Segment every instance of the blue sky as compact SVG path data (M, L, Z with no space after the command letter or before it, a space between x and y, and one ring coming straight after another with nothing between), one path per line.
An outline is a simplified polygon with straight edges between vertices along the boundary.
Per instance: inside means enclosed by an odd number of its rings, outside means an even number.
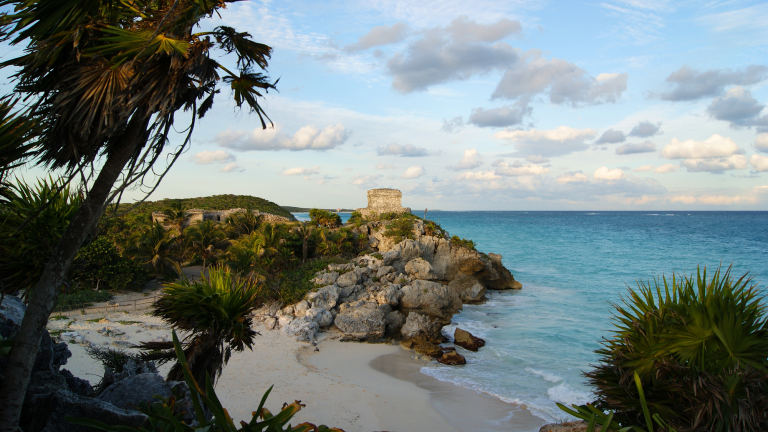
M275 48L268 73L281 82L263 103L276 128L262 132L257 117L235 111L224 90L196 130L193 144L153 195L152 199L232 193L260 196L284 205L363 208L366 188L389 187L403 190L403 204L416 209L473 210L767 210L768 202L768 3L753 1L669 2L660 0L576 1L376 1L365 2L253 1L234 4L208 26L228 24ZM140 198L141 190L134 190L128 198Z

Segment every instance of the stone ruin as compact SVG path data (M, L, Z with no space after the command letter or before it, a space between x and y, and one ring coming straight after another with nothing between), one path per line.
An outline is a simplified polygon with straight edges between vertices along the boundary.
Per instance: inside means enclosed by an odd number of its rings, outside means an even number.
M402 194L400 190L387 188L376 189L368 190L367 194L368 198L368 207L356 209L364 218L369 219L385 213L411 213L411 208L402 207L401 202Z
M186 210L188 217L184 225L188 226L205 221L211 220L217 222L224 222L227 218L236 213L243 213L247 211L246 209L238 208L225 210L213 210L191 209ZM261 216L263 221L268 222L280 222L289 221L289 218L268 213L262 213L257 210L251 210L257 216ZM166 215L161 212L152 212L152 218L153 222L165 223L166 219Z

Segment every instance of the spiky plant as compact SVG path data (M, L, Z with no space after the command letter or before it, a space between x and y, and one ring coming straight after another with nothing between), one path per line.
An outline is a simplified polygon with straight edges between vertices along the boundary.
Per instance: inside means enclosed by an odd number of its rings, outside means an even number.
M223 367L231 357L232 351L239 352L247 348L252 349L253 339L258 333L251 328L252 320L250 313L259 305L259 296L260 286L249 279L236 277L227 267L209 267L207 278L203 275L200 281L190 281L184 278L164 286L163 294L155 304L153 313L175 328L187 334L183 341L185 357L194 378L199 382L204 382L207 373L214 381L221 375ZM175 359L175 354L170 344L148 342L141 345L148 350L162 349L166 350L159 354L149 354L145 357L149 360L169 361ZM168 373L168 380L183 380L184 376L181 364L177 362Z
M667 419L679 431L755 431L768 430L768 325L766 321L764 301L752 279L745 275L734 281L730 266L724 274L719 268L708 281L706 270L697 269L696 277L673 275L670 285L666 278L647 283L639 282L637 290L629 290L629 296L617 304L614 319L616 327L612 336L602 342L603 347L597 351L601 359L593 370L585 374L597 390L598 408L616 411L616 419L625 426L641 422L642 410L633 377L635 371L641 379L650 410Z

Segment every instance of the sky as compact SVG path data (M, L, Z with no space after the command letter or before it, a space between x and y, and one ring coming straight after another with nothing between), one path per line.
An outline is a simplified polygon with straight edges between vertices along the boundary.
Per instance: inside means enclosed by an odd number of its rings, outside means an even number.
M193 197L230 193L259 196L286 206L365 208L367 189L386 187L403 191L403 205L416 209L473 210L768 210L768 11L765 1L669 1L659 0L571 1L481 0L328 2L251 0L229 5L219 18L207 20L203 28L229 25L274 48L267 74L280 83L262 102L275 127L262 130L257 116L236 110L225 87L210 112L196 127L192 145L149 199ZM141 199L142 189L128 191L128 200ZM48 175L36 168L24 172L25 177Z

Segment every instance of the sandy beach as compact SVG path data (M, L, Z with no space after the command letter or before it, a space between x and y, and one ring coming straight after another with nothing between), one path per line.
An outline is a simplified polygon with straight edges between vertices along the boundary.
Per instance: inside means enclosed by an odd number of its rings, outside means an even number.
M266 406L273 412L278 411L284 402L302 401L306 406L295 418L294 424L306 421L338 427L348 431L400 431L423 430L463 431L536 431L545 422L533 416L524 407L506 403L435 379L418 372L427 361L414 358L414 352L402 348L398 345L339 342L338 333L328 332L321 334L316 346L303 342L298 342L276 331L269 331L258 322L254 328L262 334L256 338L254 349L233 354L216 387L217 394L235 421L248 420L265 391L274 385ZM70 312L67 317L50 321L48 329L68 343L73 355L64 367L77 376L88 380L95 385L103 373L101 365L88 356L84 346L90 344L126 349L137 342L171 339L170 329L146 310L83 313L79 311ZM161 374L167 372L169 364L159 367ZM126 303L126 297L118 300Z

